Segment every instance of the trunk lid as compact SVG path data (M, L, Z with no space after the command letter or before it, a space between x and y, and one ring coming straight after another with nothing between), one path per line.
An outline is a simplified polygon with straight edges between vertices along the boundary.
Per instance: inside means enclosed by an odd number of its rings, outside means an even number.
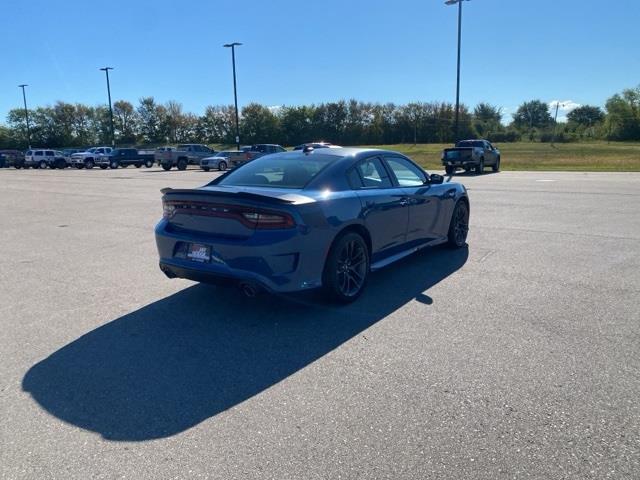
M202 234L219 237L236 238L247 238L254 234L256 228L265 229L291 228L295 227L295 205L314 201L292 190L208 186L195 189L162 189L165 216L170 227L179 232Z

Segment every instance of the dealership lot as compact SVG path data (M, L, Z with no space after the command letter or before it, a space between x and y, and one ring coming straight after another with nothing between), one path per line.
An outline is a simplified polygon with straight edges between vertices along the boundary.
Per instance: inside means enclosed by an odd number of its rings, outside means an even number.
M472 205L469 250L431 249L374 274L361 300L347 307L328 306L314 294L246 299L234 290L166 279L158 269L153 227L161 215L160 187L197 187L217 175L196 170L165 172L156 169L0 171L0 299L0 478L324 478L639 478L640 466L640 174L516 172L455 177L469 188Z

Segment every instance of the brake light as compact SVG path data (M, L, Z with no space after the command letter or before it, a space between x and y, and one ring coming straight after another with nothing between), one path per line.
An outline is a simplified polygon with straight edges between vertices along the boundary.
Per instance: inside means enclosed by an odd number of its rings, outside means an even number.
M175 213L176 209L175 204L170 202L167 202L163 201L163 218L169 219L173 217Z
M226 218L238 221L249 228L260 229L285 229L295 227L295 222L292 216L288 213L257 208L245 207L232 205L216 204L204 202L180 201L163 201L163 218L170 219L179 214L222 218Z
M259 229L268 229L291 228L295 226L295 222L291 216L285 213L266 212L257 210L255 211L243 211L242 215L244 219L253 224L254 228Z

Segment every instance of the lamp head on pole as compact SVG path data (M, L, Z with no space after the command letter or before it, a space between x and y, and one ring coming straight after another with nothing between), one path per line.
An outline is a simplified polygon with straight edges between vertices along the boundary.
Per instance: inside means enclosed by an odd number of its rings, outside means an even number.
M113 70L113 67L102 67L104 68L99 68L99 70L107 72L107 71L112 70Z
M22 84L17 86L20 88L23 88L29 85L27 84Z
M240 46L243 44L239 42L232 42L234 43L224 44L223 47L228 48L234 47L236 46Z
M469 0L446 0L445 3L447 5L454 5L460 3L464 1L471 1Z

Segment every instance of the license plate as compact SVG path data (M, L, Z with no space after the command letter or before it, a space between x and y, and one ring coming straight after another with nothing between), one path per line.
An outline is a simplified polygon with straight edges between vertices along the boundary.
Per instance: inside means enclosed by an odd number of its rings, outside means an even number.
M187 254L187 258L193 261L204 263L205 262L209 262L211 257L211 252L210 247L200 244L195 244L189 244Z

